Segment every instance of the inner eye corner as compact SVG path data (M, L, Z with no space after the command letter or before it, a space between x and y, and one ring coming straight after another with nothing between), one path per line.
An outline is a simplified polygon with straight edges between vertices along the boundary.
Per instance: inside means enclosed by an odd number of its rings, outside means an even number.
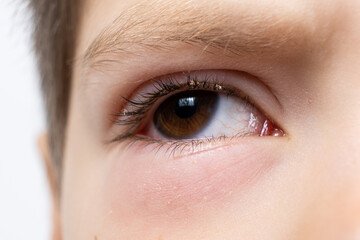
M287 135L285 131L284 131L282 127L281 127L276 123L275 123L271 120L265 120L264 125L262 131L268 132L268 135L266 136L281 137L286 137ZM267 126L266 127L267 123L266 121L269 121L272 126Z

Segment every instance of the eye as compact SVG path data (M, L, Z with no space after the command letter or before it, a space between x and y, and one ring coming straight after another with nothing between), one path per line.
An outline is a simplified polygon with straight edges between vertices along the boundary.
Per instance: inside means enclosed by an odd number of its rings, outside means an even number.
M237 88L221 83L215 78L210 80L206 78L202 80L195 77L188 76L186 82L181 82L170 79L154 82L154 92L147 90L132 100L127 99L128 105L126 109L119 117L117 124L129 126L129 133L120 136L116 140L122 139L129 136L160 141L195 140L233 137L252 136L284 136L283 131L260 110L255 105L250 102L248 97L244 96Z
M206 139L223 137L248 136L263 136L270 135L279 136L283 134L279 128L269 120L253 105L242 98L212 91L198 90L191 90L178 93L164 100L157 108L152 119L152 123L145 127L142 134L149 137L157 139L166 138L182 140L183 139Z
M170 138L176 139L193 138L202 132L211 121L216 114L219 102L219 96L217 93L209 91L200 91L187 91L176 94L165 100L157 109L154 115L153 124L156 129L149 131L152 132L158 131L163 135Z

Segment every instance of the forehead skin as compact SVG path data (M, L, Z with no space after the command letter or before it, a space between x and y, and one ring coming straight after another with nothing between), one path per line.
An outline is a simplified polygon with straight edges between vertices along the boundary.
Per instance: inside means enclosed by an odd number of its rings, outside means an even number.
M77 42L69 120L67 131L61 201L61 217L64 239L282 239L358 239L360 226L360 152L359 148L360 96L360 2L356 0L343 1L337 0L267 0L257 1L243 0L129 1L107 0L102 1L86 0L83 6ZM121 103L121 96L129 96L151 78L182 71L229 69L247 73L261 79L274 92L281 106L265 100L264 106L286 132L288 137L278 140L266 140L242 139L238 142L180 158L176 161L167 161L147 148L133 155L120 146L105 145L114 131L109 117Z

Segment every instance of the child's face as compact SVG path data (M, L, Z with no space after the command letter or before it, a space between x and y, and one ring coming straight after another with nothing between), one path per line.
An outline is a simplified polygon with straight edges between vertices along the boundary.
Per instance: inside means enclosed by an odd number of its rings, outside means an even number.
M360 10L360 0L264 0L260 1L242 0L148 0L144 1L88 0L82 10L74 68L71 104L67 133L61 199L61 219L64 239L84 240L205 239L284 239L360 239Z

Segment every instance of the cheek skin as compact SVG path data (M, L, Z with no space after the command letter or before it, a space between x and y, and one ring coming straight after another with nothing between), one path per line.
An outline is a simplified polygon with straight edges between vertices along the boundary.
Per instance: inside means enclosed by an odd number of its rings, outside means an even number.
M278 157L271 145L259 140L259 144L253 144L258 140L247 141L243 139L241 144L235 144L209 149L179 157L174 157L164 150L156 151L149 146L141 148L134 145L119 154L114 153L110 155L108 171L105 180L104 193L105 205L110 206L115 215L123 216L127 214L141 218L148 218L162 220L172 220L189 218L198 214L204 216L204 210L222 207L230 203L235 198L246 194L246 189L250 188L259 179L274 166Z

